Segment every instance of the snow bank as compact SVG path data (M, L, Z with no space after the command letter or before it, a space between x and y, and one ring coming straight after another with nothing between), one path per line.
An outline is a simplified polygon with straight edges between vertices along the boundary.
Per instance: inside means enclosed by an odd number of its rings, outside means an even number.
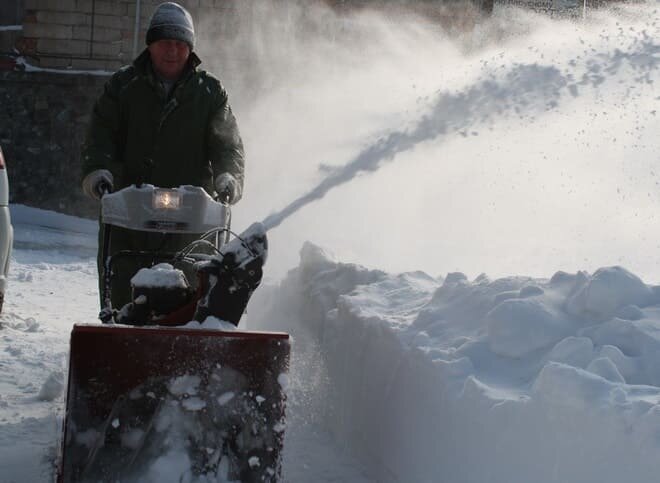
M14 250L22 248L44 250L60 249L71 251L80 257L95 256L97 249L98 222L51 211L15 204L10 204L11 220L14 227Z
M557 273L548 280L514 277L491 280L485 274L471 281L460 272L439 280L420 272L393 275L335 261L313 244L303 246L300 265L277 287L264 288L250 308L250 326L290 330L295 340L294 351L308 359L308 364L296 364L310 373L293 377L313 383L314 387L291 388L290 397L298 411L297 399L306 399L307 410L368 466L377 481L524 482L580 481L585 482L655 481L660 471L660 443L657 437L660 415L660 288L649 286L622 267L605 267L593 273Z

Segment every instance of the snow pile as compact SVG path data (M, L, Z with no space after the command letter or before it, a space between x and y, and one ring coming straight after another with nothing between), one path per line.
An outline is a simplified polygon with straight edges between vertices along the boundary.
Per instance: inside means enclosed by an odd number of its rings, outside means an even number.
M64 387L63 380L63 374L60 372L52 372L48 377L42 386L37 397L38 400L43 401L53 401L58 398L59 398L62 393Z
M97 242L98 222L90 220L85 220L72 216L45 210L38 209L22 205L10 204L11 220L14 227L14 249L27 248L25 249L48 250L57 249L69 252L73 252L78 256L96 256Z
M209 330L232 331L236 331L236 325L213 316L209 316L201 323L195 320L190 321L182 327L188 329L202 329Z
M655 481L660 470L660 444L657 437L660 415L660 287L647 285L622 267L601 268L592 274L559 272L549 279L510 277L492 280L484 274L473 280L458 272L439 280L420 272L395 275L334 261L315 246L307 243L301 252L301 263L278 287L265 288L251 307L249 326L290 330L296 341L294 352L307 353L308 365L322 368L323 378L306 377L317 386L301 390L321 394L307 403L312 414L367 465L377 481L526 482L580 481L585 482Z

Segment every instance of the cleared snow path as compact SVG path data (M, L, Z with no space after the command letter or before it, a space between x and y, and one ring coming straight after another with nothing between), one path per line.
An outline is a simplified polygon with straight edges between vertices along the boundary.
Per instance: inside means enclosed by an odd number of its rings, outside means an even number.
M11 206L16 239L5 306L0 321L0 483L51 482L63 410L64 384L69 335L72 324L79 322L89 323L97 320L98 298L95 262L96 240L96 222L19 206ZM299 412L307 408L292 401L289 406L289 423L284 464L284 480L290 482L368 482L360 467L349 454L336 446L326 431L319 429L309 417ZM302 383L292 381L294 386Z

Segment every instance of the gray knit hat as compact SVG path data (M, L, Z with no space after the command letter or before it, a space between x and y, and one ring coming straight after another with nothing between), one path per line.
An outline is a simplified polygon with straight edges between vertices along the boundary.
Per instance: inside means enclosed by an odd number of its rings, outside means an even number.
M193 20L189 12L179 4L172 2L166 2L159 5L153 13L146 36L146 41L147 45L159 40L166 39L180 40L188 44L192 51L195 43L195 36Z

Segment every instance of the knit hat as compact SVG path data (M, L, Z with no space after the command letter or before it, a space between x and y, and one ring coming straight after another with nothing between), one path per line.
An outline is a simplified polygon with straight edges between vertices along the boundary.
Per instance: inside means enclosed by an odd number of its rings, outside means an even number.
M188 44L192 51L195 43L195 35L193 21L189 12L179 4L172 2L166 2L159 5L154 12L149 25L146 36L146 41L147 45L159 40L166 39L180 40Z

